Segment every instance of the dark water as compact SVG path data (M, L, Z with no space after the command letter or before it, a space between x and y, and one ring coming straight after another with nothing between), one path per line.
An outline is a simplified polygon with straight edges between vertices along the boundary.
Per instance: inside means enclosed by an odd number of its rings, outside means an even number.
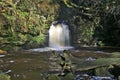
M11 80L44 80L45 76L46 78L47 73L49 70L49 61L48 59L50 55L51 54L45 53L46 54L42 53L27 53L21 52L23 53L19 52L21 53L11 53L2 58L0 58L0 70L1 70L6 73L10 75L11 76Z

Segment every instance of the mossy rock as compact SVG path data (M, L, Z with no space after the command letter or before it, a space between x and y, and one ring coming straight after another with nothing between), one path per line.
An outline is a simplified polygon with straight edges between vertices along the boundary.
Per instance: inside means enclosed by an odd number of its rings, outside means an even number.
M10 80L10 76L6 74L1 73L0 76L0 80Z
M112 57L120 58L120 52L113 52L112 55Z
M75 76L71 73L67 74L65 77L64 76L62 80L73 80Z
M76 64L78 69L82 70L86 69L84 70L89 70L90 69L99 67L104 66L110 65L113 64L120 64L120 58L99 58L101 59L97 59L93 61L89 61L79 60L79 64L78 62L78 60Z
M98 76L113 76L108 72L109 66L104 66L102 67L95 68L95 75Z
M57 75L53 74L52 74L50 75L49 75L47 80L60 80L60 79Z

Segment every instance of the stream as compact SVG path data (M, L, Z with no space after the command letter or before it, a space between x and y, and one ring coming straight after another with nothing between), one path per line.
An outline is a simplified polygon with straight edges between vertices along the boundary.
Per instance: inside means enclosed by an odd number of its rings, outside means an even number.
M48 75L53 74L59 74L61 69L60 68L60 67L56 61L57 59L55 55L54 55L52 51L40 52L36 52L22 51L18 51L20 52L14 52L8 53L4 56L2 57L0 57L0 71L9 75L10 75L11 79L12 80L47 80ZM89 50L74 50L76 51L71 51L70 54L72 54L73 57L68 59L72 60L71 61L71 65L73 65L73 69L75 70L77 74L74 75L83 74L87 73L85 71L97 68L95 71L98 71L97 74L99 77L101 73L102 75L103 73L102 77L108 76L106 77L110 77L113 76L109 74L104 72L103 67L106 66L110 66L108 65L115 63L116 61L116 64L120 63L120 52L116 53L117 57L114 55L112 58L111 55L113 51L108 53L108 52ZM99 71L102 69L103 71L103 72ZM100 68L98 67L103 66L102 68ZM108 80L110 80L109 78Z

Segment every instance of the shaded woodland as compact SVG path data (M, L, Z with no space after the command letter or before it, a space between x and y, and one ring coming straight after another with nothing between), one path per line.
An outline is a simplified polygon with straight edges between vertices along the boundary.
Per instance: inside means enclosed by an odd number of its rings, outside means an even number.
M42 47L47 46L48 35L48 31L50 26L53 21L58 20L64 20L69 23L70 27L71 35L72 41L71 39L71 44L74 46L85 46L83 45L92 46L110 46L119 47L120 45L120 0L0 0L0 47L1 49L10 50L29 49L29 48Z

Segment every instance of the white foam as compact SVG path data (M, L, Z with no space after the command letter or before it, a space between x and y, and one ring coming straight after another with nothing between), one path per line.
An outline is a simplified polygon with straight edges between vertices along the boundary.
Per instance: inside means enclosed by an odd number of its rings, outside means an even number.
M67 47L63 47L55 48L48 47L42 48L31 49L27 51L37 52L41 52L54 51L58 51L69 50L73 50L75 48L71 46Z

